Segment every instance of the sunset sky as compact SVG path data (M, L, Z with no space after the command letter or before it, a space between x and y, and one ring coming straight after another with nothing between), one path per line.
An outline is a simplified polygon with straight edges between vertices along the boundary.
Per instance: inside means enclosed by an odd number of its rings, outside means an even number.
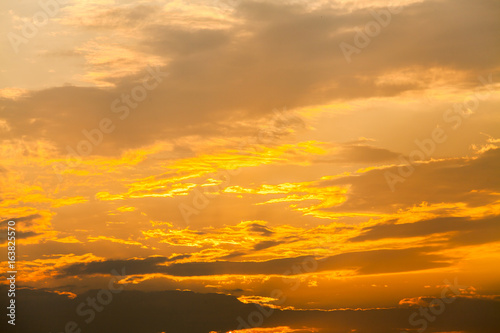
M1 326L13 332L63 332L68 321L76 322L81 332L182 333L305 333L389 332L499 333L500 289L500 2L495 0L425 0L421 1L343 0L271 0L267 1L225 0L64 0L2 1L0 10L0 243L2 273L7 271L7 221L16 220L17 279L19 314L15 328L7 325L3 311ZM76 310L85 299L112 286L124 288L88 323ZM2 302L6 301L6 274L1 279ZM418 312L431 304L432 320ZM446 293L449 303L439 301Z

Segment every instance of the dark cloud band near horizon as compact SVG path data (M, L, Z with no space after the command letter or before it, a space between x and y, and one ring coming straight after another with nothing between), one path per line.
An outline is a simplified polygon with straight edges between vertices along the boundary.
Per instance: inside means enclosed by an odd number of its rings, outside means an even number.
M500 0L401 0L393 3L380 0L117 0L0 2L1 59L0 64L0 259L0 301L16 301L0 324L0 332L223 333L499 333L500 222Z

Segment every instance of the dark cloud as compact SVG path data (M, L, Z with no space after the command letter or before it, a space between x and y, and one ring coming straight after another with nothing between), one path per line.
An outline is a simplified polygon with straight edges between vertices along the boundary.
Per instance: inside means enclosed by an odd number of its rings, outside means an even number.
M330 257L323 260L318 263L318 270L325 270L355 269L358 274L373 274L412 271L443 267L451 265L450 259L442 255L426 253L438 249L428 248L411 248L399 250L378 250L358 252L345 253Z
M274 232L264 225L263 225L256 223L251 223L253 224L248 225L248 230L252 232L258 233L264 236L271 236L275 233Z
M229 259L242 256L248 254L245 252L240 251L237 251L233 252L227 255L221 257L220 259Z
M352 145L348 144L340 147L333 158L319 159L314 162L323 163L377 163L391 161L397 162L397 158L400 154L394 152L387 149L371 146L365 145Z
M391 160L395 160L399 155L399 154L383 148L374 147L370 146L348 146L343 148L343 152L341 154L345 162L362 163L372 163L383 162Z
M157 273L175 276L243 275L255 275L259 274L272 275L291 275L307 273L312 271L353 270L360 274L369 274L411 271L449 266L451 262L448 257L431 253L438 249L430 248L411 248L399 250L379 250L344 253L317 260L311 256L307 256L279 259L257 262L239 262L229 261L173 263L167 266L161 264L175 260L162 257L154 257L143 259L115 260L77 264L73 264L65 268L60 273L60 277L99 274L109 274L113 268L126 267L126 275ZM294 271L293 267L301 267Z
M13 226L15 233L16 239L24 239L36 236L41 234L36 232L27 230L20 230L20 228L24 229L29 227L35 223L35 220L42 216L38 214L33 214L31 215L8 219L0 221L0 244L6 243L8 239L8 226L9 228L8 221L14 221L17 223Z
M399 308L377 309L369 310L315 311L273 310L239 302L235 297L218 294L200 294L184 291L168 291L146 292L125 290L113 295L110 301L101 312L94 311L95 319L88 324L84 321L89 318L88 312L83 316L78 316L75 311L81 304L85 304L89 298L94 298L99 294L99 290L92 290L72 299L53 293L37 290L21 289L16 291L16 330L23 332L62 332L68 322L73 321L85 332L104 333L114 332L133 333L181 332L204 333L212 331L225 332L241 328L239 318L246 322L253 317L253 322L258 321L257 313L270 313L258 326L263 327L289 326L294 328L319 327L323 333L337 333L353 331L372 333L398 333L402 330L420 328L409 324L409 319L415 309ZM453 303L447 304L444 312L438 316L433 316L433 321L427 321L429 332L444 332L459 331L469 333L496 333L499 329L498 314L500 310L500 302L492 300L457 298ZM8 322L4 319L0 324L2 331L8 331ZM4 297L1 301L2 306L7 306L8 297ZM1 294L7 294L6 286L0 286ZM85 305L79 310L90 310L90 306Z
M452 245L467 245L482 244L490 242L500 241L500 217L497 216L492 218L487 218L475 220L465 217L450 217L438 218L411 223L397 224L393 221L364 228L360 235L350 239L355 242L388 238L403 238L425 236L434 234L449 233L449 240Z
M25 216L7 219L0 221L0 226L6 227L4 226L10 221L15 221L17 225L19 223L20 223L24 226L29 226L33 224L34 220L35 220L41 217L41 215L37 214L33 214Z
M275 246L285 243L282 241L275 241L269 240L267 241L262 241L256 244L255 244L253 249L257 251L260 250L261 250Z
M414 171L394 186L396 191L392 191L386 179L387 172L399 176L400 169L407 173L408 167L392 167L374 170L364 173L323 182L321 186L342 185L350 185L351 187L346 201L341 205L324 210L349 212L351 211L392 212L396 209L405 209L419 203L425 202L433 204L461 202L466 203L473 207L487 204L496 201L496 194L500 189L500 178L497 173L500 168L500 149L492 149L473 159L468 158L434 161L424 164L414 164Z
M126 267L126 274L130 275L147 274L159 270L158 264L174 261L190 257L190 255L180 255L169 258L165 257L151 257L143 259L110 260L96 262L72 264L65 268L64 269L64 274L60 274L59 277L68 276L88 275L97 274L110 274L113 269L117 270L122 267Z
M41 235L41 233L38 233L30 231L25 232L21 231L16 231L15 238L17 240L21 239L25 239ZM0 236L0 244L8 243L7 228L3 228L5 229L0 229L0 231L2 234Z

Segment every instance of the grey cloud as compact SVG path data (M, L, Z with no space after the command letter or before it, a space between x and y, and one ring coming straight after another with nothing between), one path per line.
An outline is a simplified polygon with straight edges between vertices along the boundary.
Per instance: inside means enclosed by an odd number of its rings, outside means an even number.
M138 106L124 122L110 111L110 104L133 87L147 73L143 73L119 79L108 78L118 85L116 89L73 87L62 87L39 91L17 101L1 100L0 116L6 119L13 132L31 139L44 139L55 142L63 152L67 143L74 146L83 138L82 130L95 128L102 117L108 117L116 123L116 129L94 150L93 154L113 154L130 147L137 147L159 140L192 134L211 136L246 133L227 125L236 120L250 120L270 115L274 108L287 106L291 109L352 98L396 95L406 90L426 88L429 82L378 84L378 75L404 68L438 67L476 73L460 84L465 86L476 82L476 76L484 71L494 73L498 67L499 40L499 2L489 0L471 1L460 0L456 1L427 1L410 5L392 19L392 23L348 65L339 48L339 42L352 41L353 32L341 32L374 19L366 9L348 13L324 7L311 12L298 5L245 2L235 11L235 15L241 22L226 30L174 28L169 25L146 25L142 28L143 38L140 51L171 59L165 69L170 76ZM109 16L138 16L143 20L145 14L126 14L109 12Z
M382 148L372 146L364 145L346 144L348 145L341 145L333 157L329 157L322 159L315 160L316 163L377 163L391 161L397 162L398 153Z
M25 231L27 232L21 231L16 231L16 235L15 235L17 240L21 239L25 239L37 236L42 234L31 231ZM7 243L8 239L7 234L7 228L3 229L0 229L1 234L2 233L0 237L0 244Z
M412 223L396 224L394 221L369 227L363 229L360 235L352 238L349 240L356 242L389 238L406 238L411 237L426 236L439 233L452 233L449 237L449 241L451 245L470 245L481 244L498 241L500 240L500 217L497 216L492 218L486 218L475 220L464 217L448 217L426 220Z
M25 216L7 219L0 221L0 225L7 225L8 222L12 220L16 222L17 225L17 223L21 223L25 226L29 226L33 224L34 220L35 220L41 217L41 215L37 214L33 214Z
M233 252L227 255L221 257L220 259L229 259L242 256L248 254L245 252L240 251L237 251Z
M257 223L253 223L248 226L248 230L252 232L258 233L265 236L271 236L275 233L274 232L264 225L262 225Z
M64 273L59 274L59 277L68 276L89 275L96 274L109 274L114 269L120 269L125 266L126 270L126 274L128 275L147 274L158 270L158 264L174 261L190 257L190 255L179 255L170 258L164 257L151 257L143 259L110 260L104 261L85 263L72 264L64 268Z
M317 260L313 257L307 256L279 259L257 262L232 262L226 261L173 263L167 266L161 265L169 260L164 257L155 257L143 259L115 260L70 265L60 272L60 276L70 276L100 274L109 274L112 268L123 266L127 268L126 275L157 273L161 273L174 276L199 276L222 275L254 275L258 274L273 275L289 275L302 274L308 272L307 267L312 267L312 261L317 263L317 272L335 270L354 270L359 274L370 274L421 270L451 265L448 257L431 253L436 249L427 247L425 248L414 248L398 250L379 250L359 252L344 253ZM293 271L291 267L302 267L301 269Z
M17 239L24 239L40 235L39 233L32 231L24 231L19 229L20 227L24 229L24 228L29 227L35 223L35 220L42 216L38 214L31 214L31 215L14 218L4 220L0 221L0 244L6 243L8 238L7 232L9 227L8 222L12 220L17 223L13 226L15 229Z
M16 292L16 300L20 305L16 314L30 319L16 322L16 329L23 332L60 332L69 321L75 321L80 328L96 333L113 332L133 333L138 332L151 333L172 331L177 332L206 333L211 331L226 332L237 329L240 324L239 317L245 320L256 313L271 311L272 315L266 318L260 327L271 327L288 326L292 328L320 328L323 333L340 333L354 330L369 333L397 333L403 330L416 328L407 321L414 309L398 308L330 311L272 310L251 304L242 304L236 297L218 294L201 294L184 291L163 291L145 292L126 290L113 295L112 301L89 325L83 320L88 318L76 316L75 309L81 304L86 304L87 298L95 298L99 290L91 290L72 299L56 294L34 289L21 289ZM459 331L469 333L495 333L499 331L498 313L500 309L500 302L493 300L458 298L453 303L446 306L446 311L428 323L430 332L444 332ZM4 332L9 324L5 320L0 323L0 327ZM2 294L7 292L6 286L0 286ZM7 305L5 297L1 305Z
M475 159L453 159L430 162L426 164L415 165L415 170L411 175L395 185L395 192L391 191L386 179L386 171L398 175L398 167L392 167L371 171L353 176L343 177L335 180L322 182L322 186L341 185L351 184L351 188L346 201L341 205L325 210L334 211L370 211L381 212L392 211L399 208L404 209L412 206L416 203L427 202L431 204L439 204L445 202L464 202L473 207L490 203L496 200L494 193L500 191L500 179L497 174L500 167L500 149L492 149L480 155Z
M254 245L254 250L259 251L257 250L262 250L268 248L284 243L283 241L275 241L270 240L266 241L263 241L258 243Z

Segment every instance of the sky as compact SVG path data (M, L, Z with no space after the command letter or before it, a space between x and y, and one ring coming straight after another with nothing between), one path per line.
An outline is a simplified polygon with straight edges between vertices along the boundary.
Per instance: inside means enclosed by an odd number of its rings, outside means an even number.
M500 287L500 51L500 2L493 0L404 0L400 1L358 0L248 0L140 1L110 0L21 0L0 3L0 233L2 305L8 305L8 221L16 221L16 326L3 319L0 325L10 332L251 333L388 333L491 333L499 331Z

